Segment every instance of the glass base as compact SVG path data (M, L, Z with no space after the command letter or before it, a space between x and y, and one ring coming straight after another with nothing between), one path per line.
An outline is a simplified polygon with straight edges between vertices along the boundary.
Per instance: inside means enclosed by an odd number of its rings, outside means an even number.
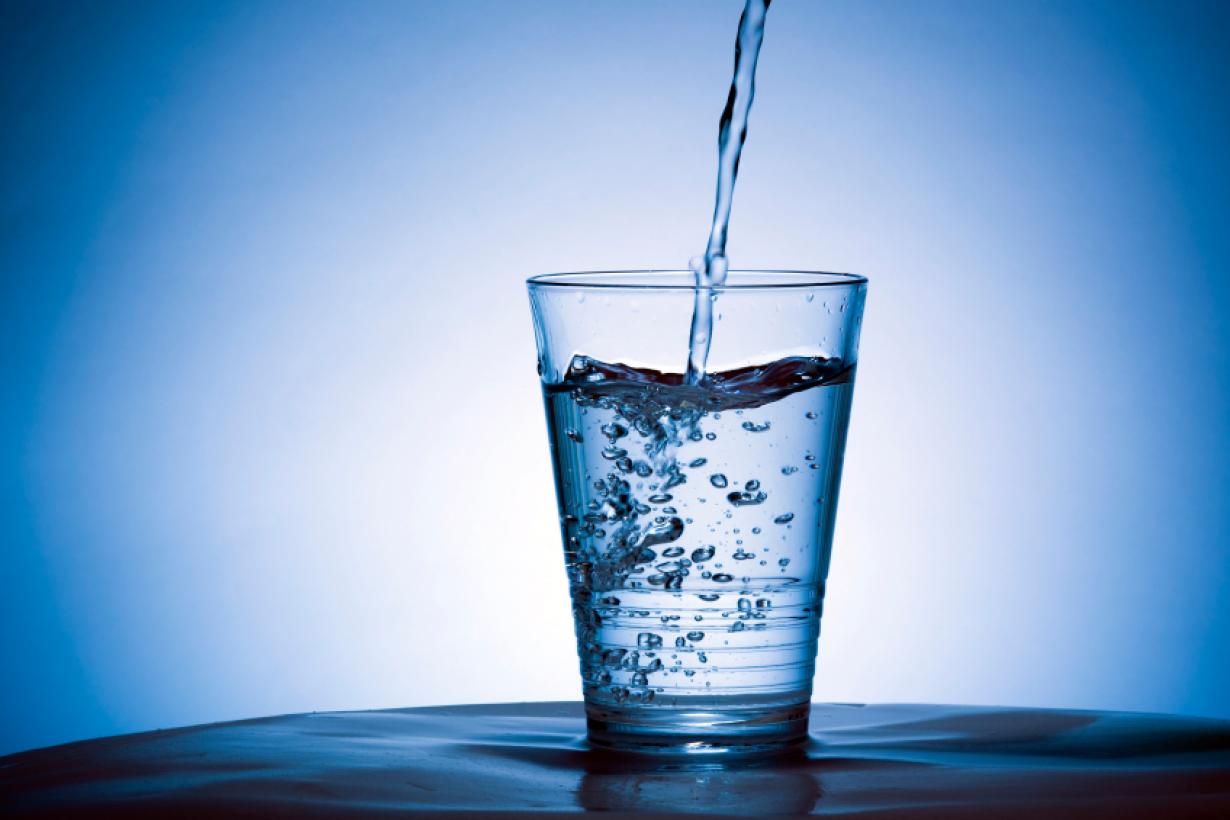
M810 706L810 697L791 703L774 702L770 704L749 702L753 698L726 697L680 698L669 704L632 704L616 705L587 701L586 710L589 742L596 747L618 751L660 755L731 757L749 755L766 755L787 750L806 741Z

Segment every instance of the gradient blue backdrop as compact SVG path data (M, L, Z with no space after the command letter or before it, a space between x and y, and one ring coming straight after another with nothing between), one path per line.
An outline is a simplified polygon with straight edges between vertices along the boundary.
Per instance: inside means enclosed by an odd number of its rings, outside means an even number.
M288 711L579 697L523 277L540 271L682 264L701 249L710 215L716 122L727 84L739 2L166 3L5 3L0 14L0 616L5 662L0 703L0 752L107 733ZM858 270L872 279L817 685L818 699L938 701L1173 711L1230 717L1230 107L1229 7L1223 2L778 2L771 12L729 248L734 265Z

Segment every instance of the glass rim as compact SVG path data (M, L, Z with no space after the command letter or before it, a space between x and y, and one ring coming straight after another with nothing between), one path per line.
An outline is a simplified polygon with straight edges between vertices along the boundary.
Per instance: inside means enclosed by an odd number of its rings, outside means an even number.
M642 281L657 275L683 275L694 277L694 271L681 269L627 269L615 270L546 273L529 277L525 282L531 289L547 287L555 288L594 289L632 291L695 291L697 287L695 283ZM710 288L715 291L736 290L765 290L850 287L868 283L867 277L855 273L772 269L731 269L727 274L755 274L774 275L786 280L770 282L728 282ZM585 281L591 278L620 276L641 277L641 281Z

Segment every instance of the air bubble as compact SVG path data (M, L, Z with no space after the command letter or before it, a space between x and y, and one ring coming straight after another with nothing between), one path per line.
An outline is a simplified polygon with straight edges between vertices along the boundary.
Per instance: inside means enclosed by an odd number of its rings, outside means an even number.
M790 523L794 518L794 514L789 512L776 516L773 523L781 525Z
M638 647L645 649L654 649L662 646L662 637L656 634L648 632L638 633L637 642Z
M576 443L583 443L584 439L581 433L573 429L567 429L564 434L571 440Z
M727 499L731 504L737 507L762 504L767 498L767 494L762 491L753 493L746 491L741 492L733 492L728 494Z
M725 573L717 573L712 576L712 581L719 583L727 583L733 580L733 576L729 574Z
M692 631L688 633L686 637L688 641L697 642L703 640L705 633L701 631Z
M715 547L711 545L699 548L698 548L693 551L691 555L691 560L696 563L701 563L710 559L715 555Z
M613 441L625 436L628 434L627 428L620 424L616 423L604 425L600 428L602 433L607 437Z
M689 462L688 467L691 468L698 468L702 466L707 463L707 458L699 457Z
M658 544L669 543L678 539L684 533L684 525L681 519L672 517L663 522L655 524L646 530L641 541L641 547L650 547Z
M711 475L709 480L712 485L717 488L724 488L728 486L728 479L723 473L716 473Z

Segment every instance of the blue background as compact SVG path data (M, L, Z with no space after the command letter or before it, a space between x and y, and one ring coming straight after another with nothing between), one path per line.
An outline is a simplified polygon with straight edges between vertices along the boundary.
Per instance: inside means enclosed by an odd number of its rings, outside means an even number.
M123 731L281 712L580 696L523 277L542 271L680 265L702 249L711 212L716 124L729 79L738 0L691 2L6 3L0 16L0 628L6 666L0 698L0 752ZM734 266L854 270L872 277L816 691L818 700L962 702L1167 711L1230 717L1230 105L1229 6L1220 2L777 2L771 12L728 248Z

